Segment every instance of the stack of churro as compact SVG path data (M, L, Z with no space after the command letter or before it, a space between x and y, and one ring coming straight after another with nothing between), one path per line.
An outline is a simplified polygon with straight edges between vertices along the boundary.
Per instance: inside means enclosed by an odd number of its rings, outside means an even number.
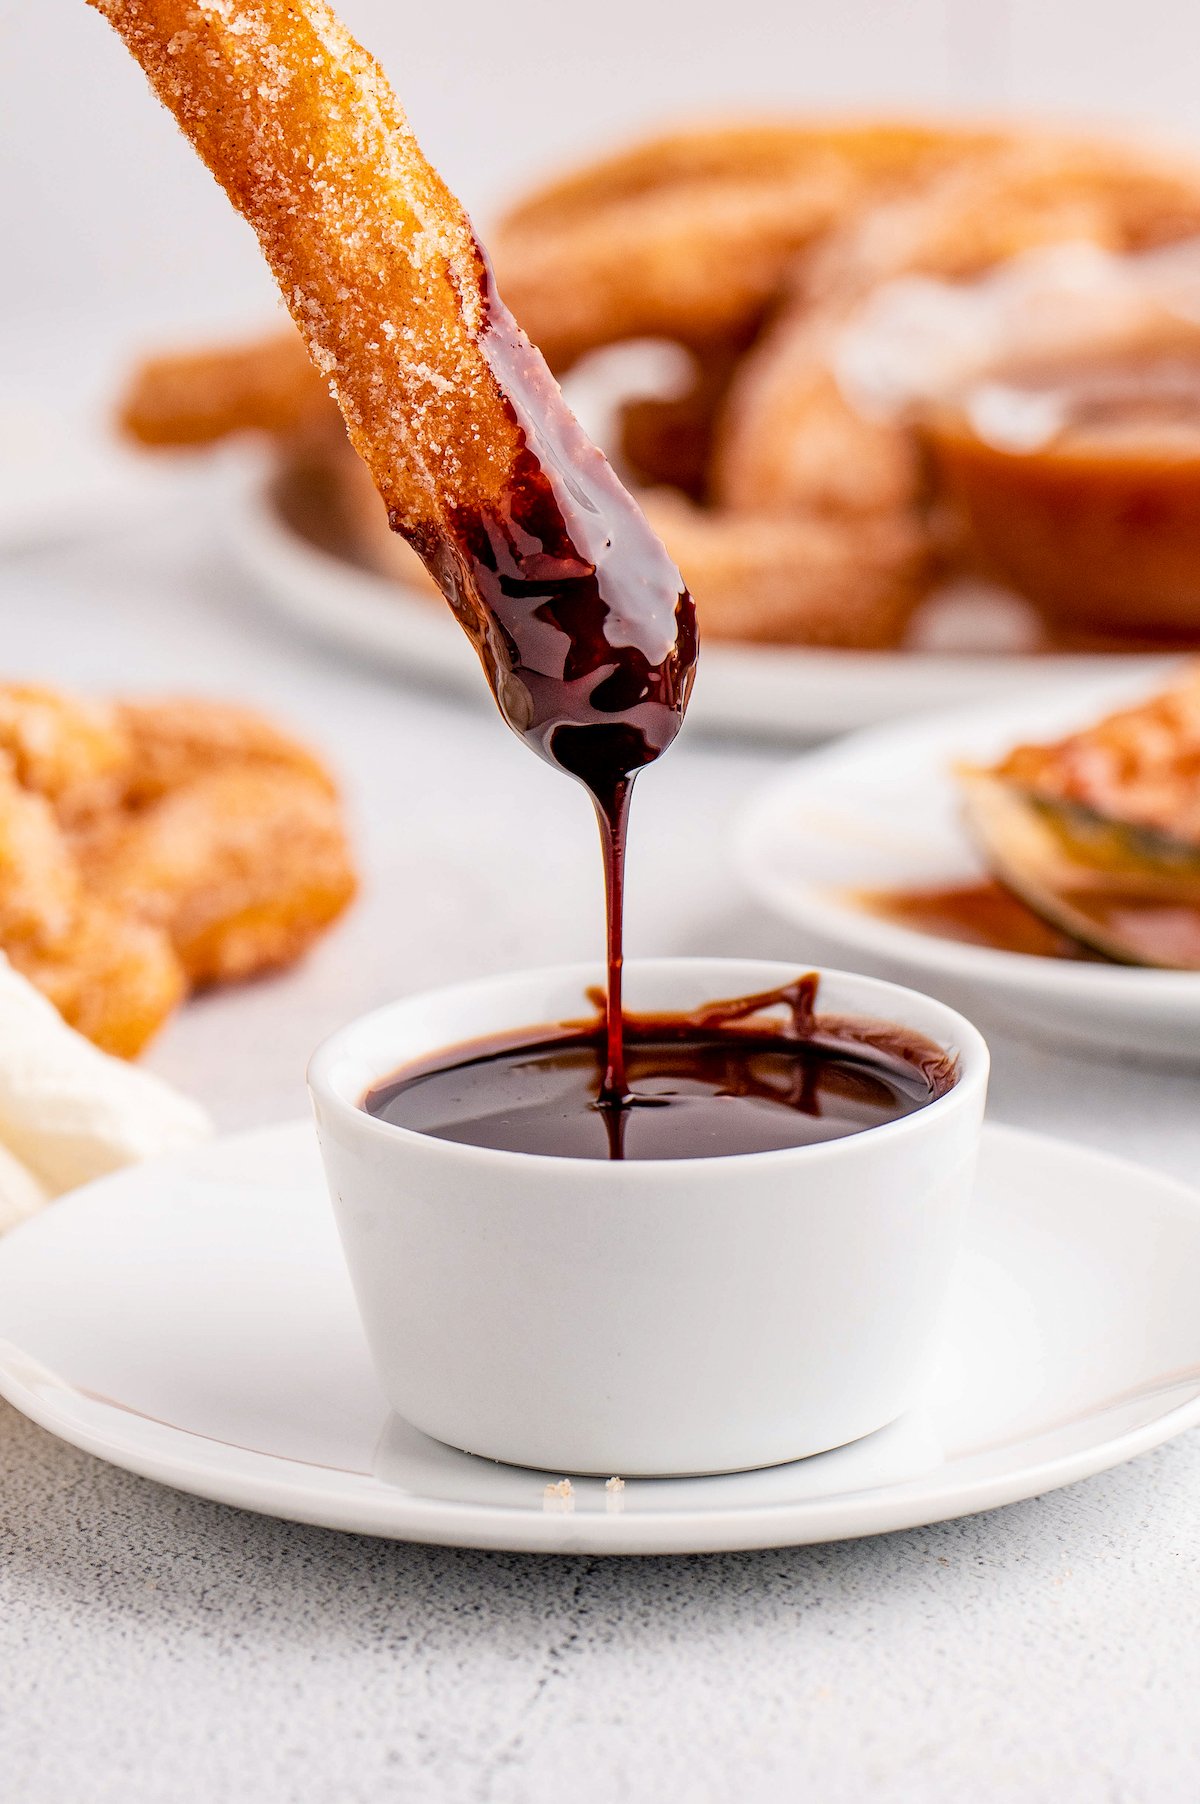
M923 599L947 577L996 573L995 547L973 537L973 517L942 484L918 421L866 412L842 383L838 351L865 305L886 286L919 275L964 284L1039 246L1082 241L1125 256L1200 235L1200 168L1135 145L1025 127L985 128L886 121L721 126L652 139L557 180L517 205L500 224L491 247L508 302L561 376L613 345L649 338L670 343L690 373L668 393L626 395L614 433L614 453L642 490L642 505L689 578L706 632L731 639L882 648L903 643ZM127 430L145 443L191 443L257 427L283 446L290 518L319 492L329 513L324 529L354 554L405 579L414 574L347 451L337 416L294 334L278 333L258 346L153 361L134 379L123 410ZM1073 541L1069 556L1086 594L1089 564Z

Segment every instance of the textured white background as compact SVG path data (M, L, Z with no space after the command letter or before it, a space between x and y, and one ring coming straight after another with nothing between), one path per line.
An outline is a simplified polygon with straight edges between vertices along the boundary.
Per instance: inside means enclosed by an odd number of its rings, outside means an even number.
M1200 1792L1200 1436L1040 1503L876 1542L703 1560L558 1561L394 1547L261 1520L163 1491L76 1454L0 1409L0 1796L5 1804L431 1801L805 1799L827 1804L1193 1804ZM104 688L201 688L261 700L323 740L345 775L369 882L355 915L298 974L196 1005L163 1037L152 1062L235 1124L299 1113L305 1053L336 1020L390 993L457 974L595 952L600 929L592 829L580 797L507 738L492 715L400 689L293 641L260 615L222 547L220 488L201 487L188 503L56 548L31 544L0 562L3 670ZM718 10L649 0L434 6L346 0L345 13L386 59L430 148L481 219L530 170L667 111L823 102L1061 106L1193 131L1200 11L1183 0L845 0L837 7L755 0ZM248 238L140 90L140 79L83 0L0 0L0 363L11 405L99 380L107 347L160 328L249 316L272 305ZM805 949L744 900L727 865L727 822L774 754L686 739L641 794L631 882L631 951L757 952L803 959ZM993 1114L1122 1150L1193 1178L1200 1172L1200 1114L1194 1077L1128 1074L997 1040ZM9 437L28 465L27 418ZM432 733L440 756L409 761Z

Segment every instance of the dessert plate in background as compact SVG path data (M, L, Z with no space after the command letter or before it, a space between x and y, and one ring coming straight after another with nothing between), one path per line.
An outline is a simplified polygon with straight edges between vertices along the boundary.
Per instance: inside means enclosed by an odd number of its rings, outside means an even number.
M1164 660L1143 654L1032 654L955 651L858 652L705 642L688 722L712 730L806 742L891 719L967 701L1016 696L1069 679L1143 675L1148 685ZM299 532L280 505L278 474L254 482L232 519L234 552L267 601L287 620L331 644L419 682L431 682L481 700L485 695L475 654L450 613L430 595L379 574Z
M589 1554L692 1552L789 1545L898 1530L1027 1498L1109 1468L1200 1422L1200 1197L1183 1185L1120 1160L1008 1128L986 1127L977 1187L938 1362L923 1405L890 1427L847 1448L770 1470L720 1477L628 1481L621 1490L587 1478L562 1495L561 1474L501 1466L438 1445L389 1414L373 1374L337 1239L311 1125L303 1123L242 1135L119 1173L54 1204L0 1242L0 1395L56 1435L121 1467L206 1498L327 1527L437 1544Z
M756 895L797 928L797 954L814 962L839 963L924 988L964 1012L986 1030L992 1024L1036 1039L1125 1056L1132 1053L1161 1061L1200 1063L1200 973L1163 971L1045 957L965 943L882 918L856 899L860 892L933 889L979 878L984 870L962 829L952 771L956 761L992 762L1021 740L1051 739L1096 720L1116 706L1151 694L1165 667L1152 674L1063 685L1048 693L863 732L789 765L750 805L739 832L739 859L744 878Z

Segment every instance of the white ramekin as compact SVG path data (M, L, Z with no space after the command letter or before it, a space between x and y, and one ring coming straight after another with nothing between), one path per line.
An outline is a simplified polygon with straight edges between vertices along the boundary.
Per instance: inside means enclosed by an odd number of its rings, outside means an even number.
M890 1423L913 1402L934 1344L971 1186L986 1091L989 1053L977 1029L950 1008L907 988L840 972L822 971L818 1011L886 1019L925 1034L960 1060L959 1080L944 1097L904 1118L839 1140L793 1149L709 1159L614 1164L496 1151L437 1140L369 1116L360 1105L365 1091L407 1061L479 1036L586 1015L585 991L603 976L595 967L565 967L505 976L402 999L336 1031L314 1054L308 1075L327 1178L371 1353L391 1406L428 1435L475 1454L560 1473L636 1475L718 1472L775 1464L841 1445ZM709 1000L763 991L794 978L796 966L694 957L627 965L626 1002L631 1011L687 1009Z

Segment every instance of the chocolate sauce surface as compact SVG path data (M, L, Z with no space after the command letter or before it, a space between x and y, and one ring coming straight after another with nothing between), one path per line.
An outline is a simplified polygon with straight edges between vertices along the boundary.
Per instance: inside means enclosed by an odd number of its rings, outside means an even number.
M925 1037L886 1023L815 1014L816 978L805 977L779 991L709 1005L687 1014L625 1015L626 1095L606 1102L601 1091L607 1049L603 1019L523 1029L460 1045L397 1071L367 1093L362 1106L379 1119L440 1139L500 1150L594 1160L694 1159L779 1150L840 1138L910 1115L949 1090L957 1074L953 1059Z
M671 744L682 722L699 652L694 603L669 555L598 449L590 442L565 404L548 367L496 295L485 255L479 251L479 276L488 322L480 345L519 432L521 447L504 495L489 511L460 509L425 532L404 527L477 651L504 720L539 755L583 784L592 796L601 830L607 903L606 1059L599 1086L610 1099L625 1093L621 1004L623 881L630 791L633 779Z

